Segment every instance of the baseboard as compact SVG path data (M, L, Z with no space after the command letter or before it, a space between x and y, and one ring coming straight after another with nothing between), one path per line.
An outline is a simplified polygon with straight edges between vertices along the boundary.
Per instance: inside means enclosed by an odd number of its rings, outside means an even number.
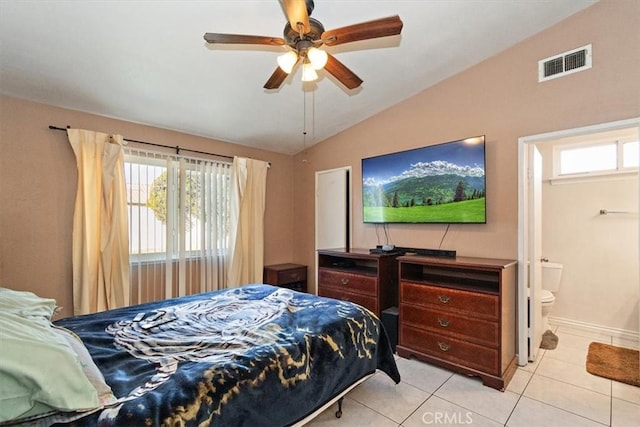
M616 328L614 328L568 319L549 316L549 323L553 325L570 327L590 332L605 334L624 339L640 341L640 334L639 332Z

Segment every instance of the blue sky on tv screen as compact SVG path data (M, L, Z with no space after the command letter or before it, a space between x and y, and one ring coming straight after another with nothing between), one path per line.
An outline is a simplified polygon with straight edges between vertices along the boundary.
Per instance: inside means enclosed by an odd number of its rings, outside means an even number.
M406 178L448 174L452 173L463 176L474 176L479 177L484 176L485 163L484 142L476 143L467 143L462 140L447 143L439 144L411 150L363 159L362 164L363 184L368 185L378 185Z

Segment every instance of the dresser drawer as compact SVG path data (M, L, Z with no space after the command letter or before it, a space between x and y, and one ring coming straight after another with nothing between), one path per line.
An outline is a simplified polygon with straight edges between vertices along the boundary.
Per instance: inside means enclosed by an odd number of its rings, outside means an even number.
M499 347L499 329L498 322L471 318L457 314L455 312L424 307L407 304L402 304L400 308L400 318L402 323L407 325L429 330L434 333L448 335L453 337L480 344L495 347Z
M500 375L498 349L483 346L442 335L428 332L423 330L402 324L400 332L400 345L410 348L428 355L494 375Z
M400 304L407 303L411 303L429 306L445 310L450 310L463 311L481 317L492 320L499 320L499 297L496 295L492 295L420 284L401 282L400 287Z
M318 292L319 296L327 297L352 302L362 306L368 309L375 314L379 316L376 297L371 297L360 294L337 290L333 288L327 288L320 285Z
M271 285L284 287L299 291L306 292L307 282L307 266L305 265L290 263L286 263L284 264L269 265L264 267L263 276L263 282Z
M320 268L318 278L320 286L329 286L347 291L367 294L373 297L377 297L377 282L376 277L335 270Z
M278 278L278 284L286 284L303 281L306 281L307 277L307 270L306 266L299 268L294 269L279 271L277 272Z

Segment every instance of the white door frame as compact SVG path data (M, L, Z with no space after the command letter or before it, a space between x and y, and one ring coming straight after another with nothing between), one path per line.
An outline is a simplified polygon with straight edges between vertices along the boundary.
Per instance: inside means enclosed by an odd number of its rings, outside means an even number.
M529 235L530 226L529 221L535 208L529 203L528 184L527 179L532 161L528 155L528 144L539 144L567 137L584 135L636 126L640 128L640 117L635 118L599 124L523 137L518 138L518 269L518 365L525 366L528 362L529 356L528 342L529 334L527 318L528 314L528 305L527 290L529 282L527 264L530 260L529 245L534 236ZM541 310L533 310L534 315Z
M317 282L318 262L317 249L323 249L344 248L348 250L352 240L352 166L346 166L329 170L315 171L315 178L315 271L315 288L313 293L317 295ZM325 195L327 191L337 191L341 193L335 197L340 197L336 204L331 206L329 210L324 209L319 206L320 192ZM323 188L319 187L320 177L329 177L329 184ZM335 234L335 229L340 231ZM323 218L319 218L322 214Z
M533 314L529 314L529 293L527 288L535 275L537 262L529 262L540 255L535 252L540 250L539 240L533 239L540 212L536 203L539 201L532 192L534 186L539 187L541 182L534 183L533 180L541 180L541 176L533 171L542 165L536 164L540 157L533 155L538 152L534 143L539 140L534 136L520 138L518 147L519 163L518 177L519 185L518 195L519 201L518 230L518 318L518 365L525 366L531 358L531 341L537 341L537 335L541 335L540 330L536 331L536 325L540 324L539 316L534 315L541 310L539 294L538 297L538 305L535 304L536 297L535 286L531 293L534 304ZM529 265L533 265L533 269L529 269ZM533 354L535 358L535 347Z

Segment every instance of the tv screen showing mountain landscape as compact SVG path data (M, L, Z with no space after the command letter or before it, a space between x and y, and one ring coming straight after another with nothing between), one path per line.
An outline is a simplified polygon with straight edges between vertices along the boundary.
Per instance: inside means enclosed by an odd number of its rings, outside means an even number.
M479 136L461 140L395 153L362 159L362 185L363 219L365 223L486 223L485 164L485 136Z

